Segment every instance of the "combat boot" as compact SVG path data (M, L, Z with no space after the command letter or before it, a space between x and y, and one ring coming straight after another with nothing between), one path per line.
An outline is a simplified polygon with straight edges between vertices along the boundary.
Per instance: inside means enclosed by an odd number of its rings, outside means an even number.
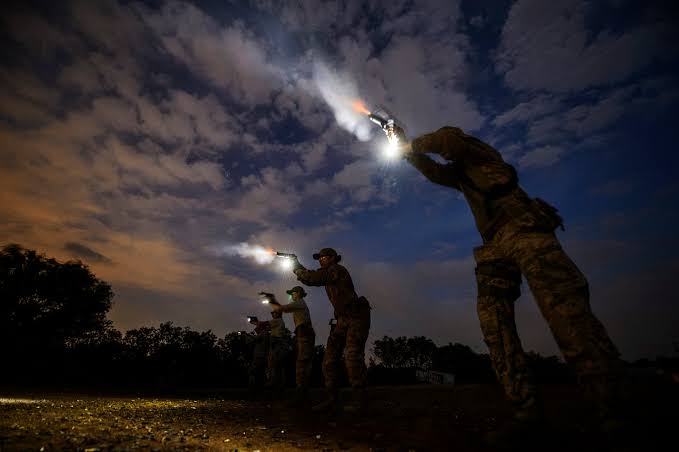
M327 412L332 411L336 411L339 407L339 394L337 389L329 389L327 392L327 398L323 401L316 405L312 407L312 412L319 413Z

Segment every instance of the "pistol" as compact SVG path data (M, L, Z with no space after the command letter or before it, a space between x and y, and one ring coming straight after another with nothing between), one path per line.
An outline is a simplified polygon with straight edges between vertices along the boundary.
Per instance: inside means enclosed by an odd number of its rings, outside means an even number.
M247 316L247 321L250 323L256 323L258 322L258 318L255 316ZM240 335L240 332L239 333Z
M402 145L406 143L406 138L404 128L400 121L396 120L393 115L383 108L379 108L377 113L372 111L368 116L369 120L378 125L386 134L389 144L394 148Z
M296 254L283 252L276 252L276 256L281 257L293 259L297 259L297 258Z
M263 292L264 291L258 293L263 298L261 303L268 304L280 305L280 304L276 299L275 295L271 293Z

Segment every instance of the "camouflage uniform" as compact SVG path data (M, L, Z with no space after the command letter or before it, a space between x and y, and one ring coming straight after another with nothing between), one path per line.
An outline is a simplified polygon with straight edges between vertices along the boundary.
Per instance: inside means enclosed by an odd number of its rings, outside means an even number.
M294 271L299 281L309 286L325 286L326 292L333 307L337 324L328 337L323 363L323 373L326 387L331 391L337 390L339 383L339 365L344 353L344 362L350 383L353 388L363 388L366 383L367 370L365 363L365 345L368 337L370 326L370 307L365 297L360 297L356 294L350 274L344 266L334 263L327 267L314 270L308 270L300 265Z
M268 357L268 386L275 388L281 388L285 386L285 377L284 364L285 358L290 349L289 343L290 333L286 327L282 318L274 318L266 322L270 325L270 345Z
M617 384L622 368L618 352L603 326L590 310L588 281L561 247L554 233L555 228L562 225L562 220L553 207L538 198L532 199L520 188L514 168L504 162L499 153L488 145L456 128L446 127L412 141L412 151L406 158L431 181L460 190L468 201L484 243L474 250L478 296L477 308L481 327L497 377L503 386L507 397L517 407L517 416L536 410L536 389L529 372L516 328L514 316L514 302L520 296L521 274L525 277L543 316L547 322L567 363L574 368L580 380L596 399L602 410L606 410L617 394ZM452 162L444 165L431 160L423 152L434 152Z
M249 388L252 390L261 385L262 379L264 381L267 365L269 346L269 337L268 326L265 324L258 324L255 329L255 334L252 359L248 371L249 380L248 383Z
M312 326L310 313L306 303L303 298L285 305L281 305L279 309L285 313L293 313L293 317L295 325L295 338L297 350L296 371L296 387L302 389L308 387L310 382L315 342L315 332ZM294 289L299 289L304 292L302 288L298 286L288 292L290 295Z

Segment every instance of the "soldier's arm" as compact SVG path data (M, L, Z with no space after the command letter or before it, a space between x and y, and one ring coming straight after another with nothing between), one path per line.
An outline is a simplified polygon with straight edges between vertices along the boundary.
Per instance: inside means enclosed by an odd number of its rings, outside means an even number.
M294 301L290 303L285 305L280 305L279 310L285 313L288 313L296 311L303 310L304 306L302 305L301 301Z
M313 286L324 286L329 281L328 276L329 277L327 269L323 268L316 270L309 270L301 266L293 271L299 281L306 285Z
M406 156L406 159L428 179L434 183L459 189L460 185L454 169L454 163L446 164L444 165L433 160L424 154L411 153Z
M411 142L411 148L414 153L435 153L444 156L449 160L458 160L464 158L469 146L465 139L462 131L458 128L447 126L441 128L434 132L420 136Z

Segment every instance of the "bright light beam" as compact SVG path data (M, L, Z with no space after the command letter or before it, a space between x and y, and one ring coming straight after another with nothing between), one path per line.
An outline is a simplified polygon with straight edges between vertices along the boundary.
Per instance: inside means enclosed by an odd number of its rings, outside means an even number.
M283 258L279 259L279 269L282 271L286 272L291 271L293 267L293 263L292 259L288 258Z
M396 160L400 156L398 141L388 141L384 147L382 153L382 155L385 160L392 161Z

